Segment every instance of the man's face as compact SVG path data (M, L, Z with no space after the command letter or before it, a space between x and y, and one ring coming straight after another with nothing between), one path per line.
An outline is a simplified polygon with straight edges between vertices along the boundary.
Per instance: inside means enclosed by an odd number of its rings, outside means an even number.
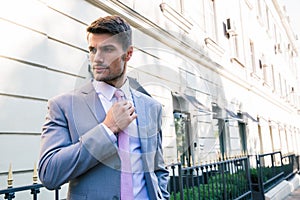
M109 34L96 34L90 33L88 36L88 41L90 56L90 63L91 61L93 75L95 80L99 81L103 81L115 86L119 86L123 84L125 75L127 61L129 60L127 54L129 53L123 51L122 46L115 37ZM133 47L129 48L130 49ZM132 51L130 54L131 55Z

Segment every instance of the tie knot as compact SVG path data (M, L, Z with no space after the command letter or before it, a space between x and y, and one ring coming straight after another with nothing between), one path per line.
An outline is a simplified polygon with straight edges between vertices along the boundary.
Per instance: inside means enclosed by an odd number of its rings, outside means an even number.
M122 90L118 89L117 89L114 94L115 98L116 96L117 101L123 100L125 95L124 94Z

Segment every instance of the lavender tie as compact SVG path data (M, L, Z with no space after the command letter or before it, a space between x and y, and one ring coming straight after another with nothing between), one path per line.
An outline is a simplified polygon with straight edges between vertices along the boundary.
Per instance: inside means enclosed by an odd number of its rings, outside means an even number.
M130 153L129 136L125 128L125 130L119 132L118 136L119 156L120 154L121 164L121 200L132 200L134 199L133 194L133 189L131 168ZM115 96L117 100L118 101L123 100L125 96L123 92L119 89L115 91Z

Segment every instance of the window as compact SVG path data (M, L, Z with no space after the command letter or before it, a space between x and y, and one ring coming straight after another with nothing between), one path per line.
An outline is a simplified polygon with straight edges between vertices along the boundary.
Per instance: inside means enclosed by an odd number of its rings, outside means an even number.
M279 84L280 96L283 97L283 92L282 79L280 72L278 76Z
M238 42L238 36L236 35L232 37L233 52L233 54L235 58L239 58L240 57L239 53L239 50L238 45L239 47Z
M240 122L239 120L238 124L240 137L241 149L242 152L247 152L247 130L246 126L247 124L243 122Z
M268 85L269 83L268 69L269 67L267 65L263 64L263 73L264 83Z
M174 119L176 135L177 156L179 159L180 157L180 162L185 164L185 165L189 166L193 165L192 160L192 153L191 144L190 125L190 117L189 113L178 112L174 112Z
M183 14L182 11L183 11L182 4L182 0L164 0L163 2L167 4L181 14Z
M187 33L190 31L193 25L183 14L183 6L181 2L181 0L179 6L176 6L175 2L170 4L164 2L160 4L160 8L164 16L172 22L178 27ZM174 5L174 6L171 5L175 4ZM176 8L179 7L179 9Z
M226 29L228 36L228 38L230 43L231 57L236 59L239 60L240 63L241 59L241 49L239 48L240 46L240 37L242 37L237 34L237 29L234 18L228 18L226 21L227 25Z
M217 41L216 35L215 16L215 5L214 0L209 0L208 3L207 10L208 14L207 23L207 32L209 36L210 37L214 40Z
M284 80L284 90L283 97L287 98L288 96L288 87L287 82L288 81Z
M204 33L205 29L205 22L206 16L204 12L204 0L198 0L196 6L194 1L185 1L184 4L184 9L183 14L187 16L192 18L193 19L193 23L197 24L197 26L199 26Z
M269 121L269 125L272 139L272 146L273 152L278 151L280 151L281 147L281 142L280 135L279 131L278 124L272 121Z
M296 105L296 98L294 88L292 85L290 92L291 94L291 99L292 105Z
M288 150L287 148L287 152L289 153L294 151L294 146L293 137L294 133L293 135L293 130L291 126L287 126L285 127L286 131L287 145Z
M272 86L274 82L273 75L273 65L270 64L268 58L267 60L265 56L263 58L262 69L263 67L263 74L264 82L267 86L271 87Z
M237 62L240 62L245 59L242 53L242 49L240 48L242 43L242 35L240 34L239 33L240 24L237 24L238 20L233 16L230 16L232 17L226 19L224 23L225 28L225 32L230 44L231 57L239 61ZM244 62L243 64L245 64Z
M265 1L259 0L257 0L257 16L259 23L260 21L261 26L263 26L267 25L267 16L265 15L267 15L266 11L267 13L267 9L266 6Z
M275 43L277 43L277 28L275 23L273 27L274 27L274 29L273 31Z
M271 72L272 86L274 92L276 89L276 85L275 76L274 67L275 66L271 65Z
M261 149L261 153L265 153L272 152L272 143L270 129L268 120L262 117L259 117L258 119L259 123L258 126L260 142Z
M255 54L254 44L250 39L250 50L251 64L253 73L256 73L256 69Z
M257 5L258 17L262 18L262 11L261 0L257 0Z
M266 21L267 29L269 32L271 28L270 19L270 12L268 7L266 5Z

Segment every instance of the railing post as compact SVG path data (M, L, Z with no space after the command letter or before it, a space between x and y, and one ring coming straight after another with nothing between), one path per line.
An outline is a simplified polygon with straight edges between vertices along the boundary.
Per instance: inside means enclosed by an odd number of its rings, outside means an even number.
M15 198L15 194L13 192L11 193L5 193L4 199L6 199L11 200Z
M261 163L261 157L259 154L258 159L258 164L259 162L258 171L258 181L260 193L261 196L260 197L262 200L266 199L264 197L264 184L263 177L263 173L262 169L263 170L261 165L262 161Z
M297 169L297 173L299 173L300 171L300 165L299 160L300 156L298 154L296 157Z
M40 194L40 192L39 188L33 188L31 189L31 193L33 196L33 200L37 200L37 196L39 192Z
M12 188L13 186L13 178L12 165L10 164L8 173L7 184L7 188ZM10 193L5 193L5 197L3 198L10 200L14 199L15 197L15 193L13 192L8 192Z
M179 163L178 166L178 172L179 180L178 178L179 188L180 196L180 200L184 200L184 196L183 185L182 168L181 163Z
M174 196L174 200L177 200L176 195L177 194L176 183L175 169L175 165L173 165L175 164L171 165L172 175L172 180L173 188L172 188ZM171 189L170 190L171 192Z
M44 187L43 184L39 184L38 182L38 178L36 165L34 166L33 175L33 184L29 185L26 185L17 187L13 187L13 172L11 164L10 164L8 172L7 183L7 188L5 189L0 189L0 195L4 195L4 199L11 200L13 200L14 199L16 195L15 194L19 192L26 191L31 191L32 199L36 200L38 199L38 195L40 192L40 188ZM53 199L58 200L59 200L59 190L62 188L58 187L54 192L55 198ZM1 196L0 198L1 200Z
M59 200L59 189L56 189L55 192L55 200Z
M248 188L251 192L251 198L249 199L253 199L252 185L250 184L252 184L251 175L250 159L250 156L248 155L246 155L246 171L248 180L248 184L249 184Z
M33 183L34 185L38 183L37 168L35 163L33 173ZM40 194L40 189L38 188L33 188L31 189L31 193L33 196L33 200L37 200L37 196L39 192Z

